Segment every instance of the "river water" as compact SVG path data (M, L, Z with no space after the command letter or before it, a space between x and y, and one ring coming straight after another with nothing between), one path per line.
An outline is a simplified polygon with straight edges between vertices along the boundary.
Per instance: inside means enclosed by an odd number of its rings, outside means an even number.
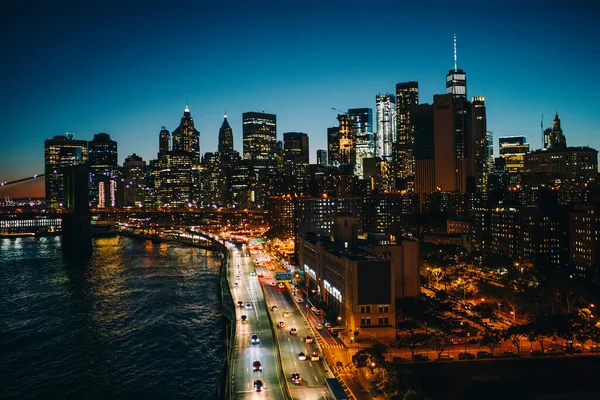
M174 244L167 244L121 237L95 239L93 257L84 263L63 260L60 237L0 239L0 398L64 398L81 399L169 398L216 399L218 377L225 361L224 331L219 311L219 296L220 258L205 250Z

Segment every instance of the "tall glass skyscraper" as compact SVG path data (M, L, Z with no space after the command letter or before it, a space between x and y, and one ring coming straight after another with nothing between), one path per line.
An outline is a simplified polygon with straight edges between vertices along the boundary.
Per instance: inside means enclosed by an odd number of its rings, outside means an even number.
M414 81L402 82L396 85L397 115L397 141L394 147L394 163L393 168L395 177L402 182L396 189L405 189L412 190L414 179L414 167L415 163L414 154L414 128L411 117L411 109L415 106L419 104L419 99L418 82Z
M355 175L363 179L363 159L374 157L374 143L373 122L372 109L369 108L348 109L348 116L352 119L355 141L356 161L354 171Z
M466 74L463 70L458 68L457 63L457 55L456 34L454 34L454 68L450 70L446 76L446 94L451 94L455 97L462 98L466 99Z
M90 170L90 200L93 207L103 208L116 206L116 182L119 172L117 146L117 142L111 139L109 134L104 133L94 134L93 140L89 142L89 146L88 150Z
M190 113L189 107L186 105L180 124L172 133L172 138L173 144L171 149L175 152L183 152L190 153L192 166L198 166L200 162L200 151L199 144L200 132L195 128L193 119Z
M375 156L380 158L385 161L391 161L392 153L392 145L396 140L396 99L394 95L388 93L388 94L376 96L376 107L377 131L375 134Z
M75 140L73 134L68 133L64 136L56 136L52 139L45 140L45 190L46 204L48 208L62 208L65 203L63 185L63 177L62 168L65 167L84 164L88 162L88 142L84 140Z

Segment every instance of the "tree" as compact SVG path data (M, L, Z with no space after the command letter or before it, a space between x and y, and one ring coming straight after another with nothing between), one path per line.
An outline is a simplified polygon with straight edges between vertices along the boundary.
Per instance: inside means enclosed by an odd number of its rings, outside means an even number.
M352 361L356 368L369 367L373 365L373 363L378 367L383 367L386 365L385 354L387 350L385 346L379 343L377 343L372 346L368 348L359 350L357 353L352 356Z
M503 273L500 277L500 281L502 285L502 300L510 307L514 321L516 321L517 311L523 306L527 299L527 292L530 286L531 276L528 271L521 271L518 266L512 265L505 268Z
M436 285L436 286L439 285L439 284L441 280L444 276L444 270L441 268L434 268L430 270L430 274Z
M450 345L450 341L448 335L442 332L435 332L430 337L428 342L431 347L435 350L437 354L437 358L439 359L441 355L446 349Z
M501 342L501 335L499 330L493 329L487 329L482 337L480 341L480 346L488 347L493 355L495 349Z
M355 367L357 368L361 368L366 367L369 363L370 356L367 350L368 349L362 349L355 353L352 357L352 361Z
M515 346L517 350L517 354L520 354L521 350L521 345L522 341L528 337L527 332L523 325L514 325L509 328L503 332L503 338L508 341Z
M472 307L471 311L480 318L482 319L487 318L492 319L496 319L496 309L491 303L487 302L488 303L482 303L478 304L473 307Z

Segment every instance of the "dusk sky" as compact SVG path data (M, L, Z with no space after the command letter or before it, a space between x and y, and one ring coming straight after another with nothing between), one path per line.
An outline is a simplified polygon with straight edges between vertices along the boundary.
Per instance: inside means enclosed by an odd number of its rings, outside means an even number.
M335 108L375 107L375 95L395 91L396 82L418 80L420 103L430 103L434 94L445 92L445 75L452 66L452 34L458 34L458 66L467 72L467 96L485 96L489 130L493 132L496 152L498 136L525 135L533 149L541 147L540 119L544 115L544 127L549 127L558 108L568 145L600 148L600 117L598 95L600 91L600 1L503 1L492 7L485 1L429 2L377 1L321 1L146 1L142 2L32 1L5 1L0 24L0 62L2 132L0 136L0 181L8 181L44 172L44 140L71 131L77 139L92 140L94 133L105 132L118 142L119 162L135 152L147 161L157 156L159 131L163 125L173 132L182 117L186 98L201 138L201 152L216 151L218 131L226 109L234 134L235 149L242 150L241 113L261 110L276 114L278 139L291 130L309 134L311 163L316 161L316 149L326 149L326 128L337 124ZM41 195L39 183L0 190L0 196Z

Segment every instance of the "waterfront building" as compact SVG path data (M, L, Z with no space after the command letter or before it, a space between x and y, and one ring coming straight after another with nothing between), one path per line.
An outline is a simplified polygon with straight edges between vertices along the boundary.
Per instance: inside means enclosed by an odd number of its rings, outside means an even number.
M116 187L119 174L117 142L111 139L109 134L104 133L94 134L93 140L88 143L88 152L90 171L90 176L89 193L91 206L99 208L112 207L116 207Z
M88 161L88 142L84 140L75 140L73 133L68 133L64 136L56 136L52 139L47 139L44 144L45 148L45 188L46 206L51 209L61 208L64 207L64 201L63 174L62 167L86 164Z
M146 189L145 184L145 176L146 162L139 156L134 153L126 158L123 164L124 206L129 207L143 208Z

